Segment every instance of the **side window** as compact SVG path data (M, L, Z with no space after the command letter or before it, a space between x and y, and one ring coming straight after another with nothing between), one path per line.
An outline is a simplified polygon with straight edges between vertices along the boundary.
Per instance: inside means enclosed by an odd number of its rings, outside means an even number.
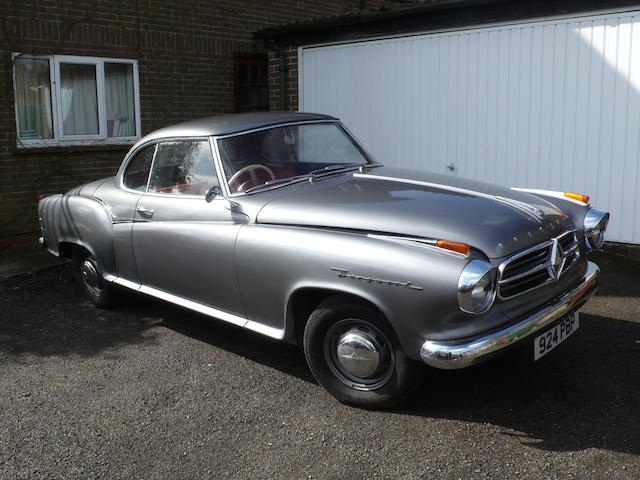
M218 181L211 152L209 141L168 141L159 143L154 162L149 184L149 192L178 195L190 195L203 196L213 186L218 185Z
M125 172L123 181L126 188L139 191L144 191L146 187L155 149L155 144L144 148L137 152L129 163Z

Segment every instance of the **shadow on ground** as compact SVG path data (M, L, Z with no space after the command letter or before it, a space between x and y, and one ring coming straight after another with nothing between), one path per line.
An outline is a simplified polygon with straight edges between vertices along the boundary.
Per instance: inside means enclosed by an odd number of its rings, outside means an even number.
M450 372L430 371L420 390L395 413L495 425L504 428L504 435L518 436L524 444L550 451L567 451L597 448L632 454L640 453L640 322L618 320L596 315L582 314L579 329L571 339L535 365L531 360L532 352L522 350L472 369ZM300 349L137 295L126 307L115 311L98 311L82 298L74 285L68 268L56 268L38 274L2 282L0 290L0 363L19 361L23 354L37 355L84 356L116 353L120 345L156 342L155 327L163 327L313 383ZM631 295L635 282L621 282L622 294Z
M13 277L0 283L0 365L24 354L40 356L65 356L69 355L90 356L116 349L123 344L137 344L153 341L153 335L148 331L163 320L151 301L133 302L123 310L98 310L89 302L83 298L68 267L55 267L37 273Z
M15 277L0 283L0 364L17 359L24 354L39 356L70 356L77 355L86 357L105 353L116 354L119 346L152 343L156 341L155 327L163 327L276 369L310 382L315 382L307 368L302 351L295 346L273 340L228 324L214 320L142 295L126 294L122 307L112 310L100 310L83 298L68 266L52 268L38 273Z
M408 414L491 424L508 428L503 434L519 436L523 444L550 451L567 451L597 448L640 455L640 356L640 324L583 314L580 319L580 328L573 337L539 362L532 362L533 348L514 352L504 357L467 370L454 372L430 372L420 390L398 411Z

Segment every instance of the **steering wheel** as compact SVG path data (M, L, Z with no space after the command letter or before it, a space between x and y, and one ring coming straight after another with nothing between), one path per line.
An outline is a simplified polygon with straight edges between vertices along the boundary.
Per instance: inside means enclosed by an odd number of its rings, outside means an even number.
M232 175L232 176L228 181L229 186L238 181L243 174L249 173L249 174L254 185L258 185L258 179L256 174L256 170L263 170L267 172L271 178L271 180L275 180L275 175L273 171L268 167L262 164L253 164L245 166ZM239 187L236 191L242 191ZM243 187L244 185L240 186Z

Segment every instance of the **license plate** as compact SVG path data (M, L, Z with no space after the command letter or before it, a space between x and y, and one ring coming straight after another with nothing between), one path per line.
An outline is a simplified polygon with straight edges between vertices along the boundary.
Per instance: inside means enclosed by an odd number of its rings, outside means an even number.
M565 340L579 328L579 317L578 312L576 312L566 316L558 323L556 325L534 339L534 361L538 360L552 350L558 345Z

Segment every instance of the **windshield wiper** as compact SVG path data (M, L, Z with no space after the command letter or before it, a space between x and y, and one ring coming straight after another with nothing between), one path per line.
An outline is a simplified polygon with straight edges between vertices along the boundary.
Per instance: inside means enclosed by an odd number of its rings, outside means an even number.
M331 165L310 171L308 175L316 175L325 173L329 173L336 170L346 169L359 167L365 164L352 163L354 164L349 164Z
M324 176L329 174L356 169L357 168L372 168L382 166L382 164L359 164L356 163L352 164L332 165L317 169L306 174L274 179L259 185L256 185L242 192L246 194L267 188L271 186L276 187L281 187L307 180Z
M284 186L306 180L312 176L308 174L304 175L296 175L296 176L274 179L259 185L255 185L244 192L242 192L247 194L260 189L266 188L270 186Z
M361 169L372 168L382 166L381 164L364 164L354 163L350 164L332 165L317 169L310 172L309 171L309 175L315 176L315 177L333 173L338 173L342 171L346 171L358 168Z

